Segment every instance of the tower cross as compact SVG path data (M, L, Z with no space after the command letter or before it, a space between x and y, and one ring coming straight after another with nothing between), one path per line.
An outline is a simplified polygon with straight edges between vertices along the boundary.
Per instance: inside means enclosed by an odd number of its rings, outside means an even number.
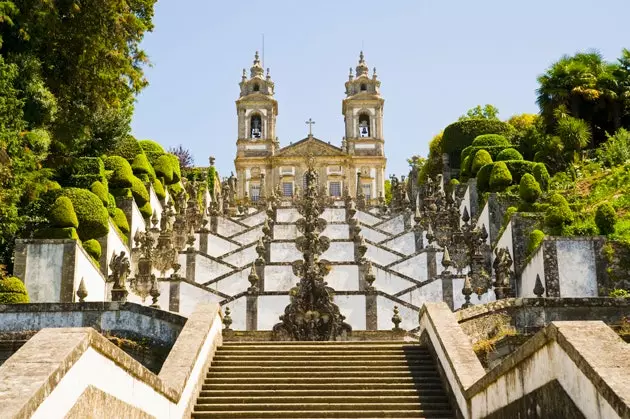
M313 118L309 118L309 120L304 123L308 125L309 125L309 136L312 136L312 125L316 124L314 123L316 122L311 119Z

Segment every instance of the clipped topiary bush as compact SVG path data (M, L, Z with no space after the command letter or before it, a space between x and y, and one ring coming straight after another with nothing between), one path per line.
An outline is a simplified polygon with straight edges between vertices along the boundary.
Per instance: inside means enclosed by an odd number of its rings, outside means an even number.
M112 217L113 217L117 208L117 206L115 198L110 192L108 195L108 199L107 210L111 218Z
M5 278L0 279L0 304L12 304L29 303L30 300L25 286L21 280L16 277L10 276Z
M516 160L523 160L523 156L516 149L512 148L507 148L498 153L497 157L496 158L497 161Z
M465 178L469 177L470 173L470 169L472 164L470 156L466 156L466 157L462 159L462 162L460 172L460 177Z
M172 154L166 154L166 156L170 161L171 166L173 171L173 183L177 183L177 182L181 181L181 173L180 162L178 157Z
M33 237L37 239L67 239L78 240L79 238L77 231L74 227L57 228L54 227L50 228L45 228L38 230L34 233Z
M470 175L475 177L480 168L487 164L491 164L493 161L491 155L487 151L482 149L478 151L474 156L471 167Z
M538 183L543 191L547 191L549 187L550 176L544 163L536 163L533 168L532 173Z
M164 188L161 182L157 179L155 179L152 183L153 188L157 197L160 199L165 199L166 197L166 193Z
M101 237L107 234L109 230L108 222L109 218L108 212L99 198L89 190L76 188L67 188L48 192L44 196L45 201L53 202L58 198L62 196L69 198L72 203L74 209L79 223L78 234L82 241Z
M549 206L545 214L545 224L551 228L557 233L561 230L562 227L571 223L574 219L574 215L566 199L561 195L556 193L551 196L549 202Z
M497 134L484 134L478 136L473 140L472 145L477 147L488 146L497 146L508 147L511 145L509 140L505 136Z
M62 185L68 187L73 187L89 189L95 181L106 182L105 169L104 163L99 157L82 157L78 158L74 158L68 163L57 168L54 178Z
M506 165L512 176L514 185L515 184L519 183L522 177L527 173L533 173L534 168L536 163L528 161L520 160L506 160L508 161L503 161Z
M50 209L48 218L51 226L55 228L65 228L69 227L77 229L79 223L72 202L67 196L61 196L55 200Z
M490 174L489 185L491 191L498 192L502 191L506 188L511 185L512 181L512 176L505 162L498 162L493 164L492 170Z
M96 240L95 239L91 239L86 241L82 243L82 245L84 249L94 260L99 261L100 257L101 257L102 251L100 243Z
M146 202L143 206L139 207L139 209L144 218L147 219L151 218L153 214L153 211L151 206L149 202Z
M514 129L507 123L497 120L493 120L478 118L474 118L455 122L446 127L443 134L442 143L442 151L446 153L452 153L461 151L466 147L472 144L474 139L481 135L488 134L501 134L509 137Z
M143 153L143 149L138 142L133 136L126 136L118 141L110 154L122 157L128 161L133 161L136 156Z
M181 194L186 192L180 183L176 183L168 186L168 190L170 195L174 198L178 197Z
M595 222L599 231L600 235L607 235L611 234L615 232L615 225L617 220L617 216L615 210L610 204L606 202L598 206L596 210L595 217Z
M521 179L519 186L519 195L522 200L530 204L535 202L541 196L542 192L540 186L532 174L526 173Z
M138 207L144 206L150 199L149 194L145 185L140 179L134 176L132 179L132 185L131 189L132 195Z
M479 169L477 173L477 189L481 192L485 192L489 191L490 187L490 177L494 164L487 164Z
M171 159L165 155L161 155L154 164L154 167L157 177L163 180L166 185L170 185L174 183L174 179L173 168L171 163Z
M146 155L150 163L155 166L158 158L166 153L162 146L156 142L151 140L139 140L138 143Z
M527 255L532 255L538 248L542 242L545 236L544 232L537 229L530 232L528 239L527 250Z
M90 189L95 195L99 197L105 206L107 207L109 203L109 193L108 188L103 185L100 181L96 181L91 185Z
M123 210L116 208L114 212L114 214L112 218L114 223L119 229L122 233L127 234L130 232L130 228L125 214Z
M111 156L106 158L105 163L105 168L111 171L109 178L109 185L113 188L117 189L122 188L129 188L132 186L133 178L133 173L130 165L128 161L122 157L118 156Z
M131 165L134 175L140 177L140 175L146 175L147 179L152 170L151 165L145 154L139 154L135 156L135 157Z

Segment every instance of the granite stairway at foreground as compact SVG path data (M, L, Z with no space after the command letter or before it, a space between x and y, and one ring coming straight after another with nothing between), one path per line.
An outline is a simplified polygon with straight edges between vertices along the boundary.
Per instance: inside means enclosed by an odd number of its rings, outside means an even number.
M435 418L454 417L453 412L434 362L427 349L419 345L400 342L368 342L228 342L217 350L194 408L193 418Z

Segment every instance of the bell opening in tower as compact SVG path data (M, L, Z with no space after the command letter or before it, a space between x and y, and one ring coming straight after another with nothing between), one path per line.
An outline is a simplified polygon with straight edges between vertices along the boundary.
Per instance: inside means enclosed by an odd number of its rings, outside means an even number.
M262 136L262 121L260 115L252 115L251 120L250 118L251 130L251 138L254 139L260 139Z
M369 115L365 114L361 114L359 117L359 133L360 137L364 138L366 137L370 137L370 120Z

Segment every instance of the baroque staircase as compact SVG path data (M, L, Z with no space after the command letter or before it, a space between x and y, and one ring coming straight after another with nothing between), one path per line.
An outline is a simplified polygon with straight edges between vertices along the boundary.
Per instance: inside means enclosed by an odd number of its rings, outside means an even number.
M228 342L218 349L201 390L192 414L193 418L434 418L455 417L434 362L426 348L417 344L389 341L327 342Z

